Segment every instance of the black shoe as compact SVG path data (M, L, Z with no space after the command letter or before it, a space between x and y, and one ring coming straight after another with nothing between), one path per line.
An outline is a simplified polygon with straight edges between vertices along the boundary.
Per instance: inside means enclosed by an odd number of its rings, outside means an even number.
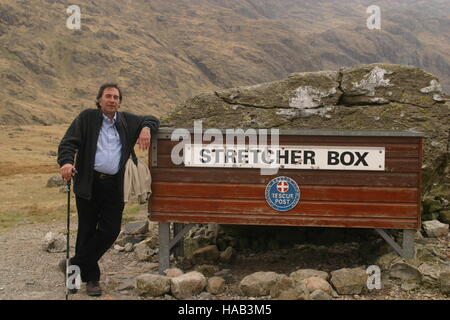
M92 296L101 296L102 292L99 282L100 281L87 281L86 285L86 289L87 295Z
M66 275L66 271L67 267L66 264L67 260L66 259L62 259L58 264L58 267L61 272L62 272L65 277ZM73 294L77 293L78 290L76 289L68 289L68 292L72 294Z

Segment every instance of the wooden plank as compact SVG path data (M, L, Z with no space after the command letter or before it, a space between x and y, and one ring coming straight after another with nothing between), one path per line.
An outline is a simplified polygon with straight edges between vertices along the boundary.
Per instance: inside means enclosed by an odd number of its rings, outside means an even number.
M212 215L197 213L171 213L155 211L151 213L150 221L170 221L184 223L188 222L197 223L241 224L248 225L279 225L302 226L344 227L348 227L396 229L417 229L417 221L414 219L399 219L385 218L363 217L346 217L336 216L332 217L314 216L285 216L262 215L230 214L220 214Z
M302 201L354 201L359 202L363 201L372 202L407 202L416 203L419 192L417 188L397 188L375 187L329 186L305 185L300 185L301 197ZM266 185L238 184L198 183L168 182L158 182L152 183L153 196L175 196L181 198L203 198L226 199L255 199L264 200Z
M308 170L279 170L277 176L288 176L300 184L324 185L375 186L398 187L414 187L418 185L419 181L419 173L415 172L407 173L401 173L354 171ZM152 177L153 181L194 182L236 183L266 184L275 176L265 176L261 175L259 170L252 169L194 168L175 168L171 169L163 168L152 168Z
M423 179L422 172L420 172L419 177L419 184L418 186L420 191L421 191L418 197L417 198L417 207L420 209L422 205L421 203L422 201L421 197L423 185ZM419 162L421 166L423 162L423 148L424 138L420 138L419 143ZM421 217L420 213L417 217L417 227L418 229L421 228Z
M365 216L378 217L416 218L417 214L417 205L414 203L397 203L393 204L387 203L340 202L306 201L300 201L296 207L288 211L289 215L306 215L329 216L358 217L367 217ZM152 206L153 210L161 212L192 212L207 213L213 215L216 213L240 213L266 215L277 215L281 213L273 209L267 204L265 200L240 200L230 199L226 201L219 199L193 198L163 197L152 196Z

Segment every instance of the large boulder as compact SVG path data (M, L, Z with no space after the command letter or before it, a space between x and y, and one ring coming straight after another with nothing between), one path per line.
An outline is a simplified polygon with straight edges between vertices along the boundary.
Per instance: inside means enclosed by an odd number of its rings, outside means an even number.
M388 64L370 64L346 68L336 71L301 73L296 73L282 80L250 86L233 88L199 95L188 100L162 119L162 125L172 127L194 127L194 120L202 120L203 128L264 128L297 129L307 128L341 129L410 130L424 132L427 136L424 142L423 185L425 193L431 190L434 183L440 183L448 166L447 146L449 142L449 134L448 127L450 111L449 97L443 93L438 78L416 67ZM443 194L450 194L447 186Z

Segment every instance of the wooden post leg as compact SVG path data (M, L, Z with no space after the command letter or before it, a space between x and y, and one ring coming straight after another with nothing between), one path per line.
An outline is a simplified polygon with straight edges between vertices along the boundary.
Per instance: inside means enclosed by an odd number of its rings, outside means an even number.
M405 229L403 231L403 255L401 255L405 258L414 258L415 256L415 247L414 242L415 230Z
M164 270L168 269L170 266L170 223L164 222L160 222L159 225L159 274L163 274Z

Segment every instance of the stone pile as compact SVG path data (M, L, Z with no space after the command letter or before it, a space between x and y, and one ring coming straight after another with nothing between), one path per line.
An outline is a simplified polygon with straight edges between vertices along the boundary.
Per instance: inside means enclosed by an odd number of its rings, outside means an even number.
M143 221L136 221L125 224L125 225L114 245L114 249L120 252L134 252L135 258L138 261L151 261L154 257L155 259L158 252L158 240L157 235L149 234L149 224L148 220Z

